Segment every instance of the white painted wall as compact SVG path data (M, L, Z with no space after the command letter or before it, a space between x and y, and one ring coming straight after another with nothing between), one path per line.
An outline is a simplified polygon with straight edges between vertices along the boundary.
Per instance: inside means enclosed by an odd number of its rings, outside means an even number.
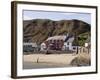
M41 45L41 51L44 51L46 47L46 45L47 44L43 43Z
M69 43L69 49L72 50L73 50L73 48L72 43Z
M64 42L64 44L63 49L64 49L68 47L70 49L68 50L73 50L73 48L72 43L67 44L69 43L68 42Z
M11 0L0 0L0 80L100 80L100 54L98 54L98 67L99 73L97 74L80 75L67 76L53 77L36 78L32 79L34 78L20 79L12 79L10 78L11 74L10 76L11 70L11 5L10 7L11 3L10 5ZM29 1L42 2L46 2L57 3L72 4L90 5L98 5L99 7L98 16L99 20L98 18L99 21L97 22L100 22L100 0L31 0ZM100 53L100 36L98 36L98 41L99 41L98 44L99 44L98 47L99 47L98 49L98 53ZM98 31L98 35L100 34L100 31ZM100 30L100 27L98 27L98 30ZM23 1L27 1L29 0L25 0ZM100 26L100 24L97 25Z
M88 45L88 43L85 43L85 47L89 46Z

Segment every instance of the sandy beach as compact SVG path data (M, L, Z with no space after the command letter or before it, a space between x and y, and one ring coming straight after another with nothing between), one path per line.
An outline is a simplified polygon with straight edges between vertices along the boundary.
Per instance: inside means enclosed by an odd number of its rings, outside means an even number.
M90 57L91 58L90 56L92 55L85 53L74 54L76 53L63 53L61 54L33 54L23 55L23 69L32 69L36 68L34 69L39 68L51 68L64 67L68 67L73 65L71 65L72 60L76 59L74 60L78 60L78 65L83 65L87 64L85 65L90 65L90 63L86 63L90 61L91 63L90 59L91 61ZM76 64L74 66L76 66L77 65L77 61L74 61L72 64Z
M47 67L47 68L51 67L49 68L54 67L63 67L70 66L70 62L78 55L72 54L48 54L50 55L42 54L32 54L28 55L24 55L23 57L23 61L24 65L23 68L26 69L39 68L43 68Z
M41 63L45 62L50 63L48 62L53 63L66 64L66 63L69 64L71 60L75 58L77 55L69 54L48 54L50 55L42 54L32 54L28 55L24 55L24 61L27 62L33 62L37 63L35 62Z

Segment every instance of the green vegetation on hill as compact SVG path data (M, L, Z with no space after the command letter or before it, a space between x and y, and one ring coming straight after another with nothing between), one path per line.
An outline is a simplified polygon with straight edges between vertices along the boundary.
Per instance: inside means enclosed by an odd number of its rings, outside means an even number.
M81 34L78 36L78 42L80 46L83 46L85 42L86 42L89 37L90 39L91 34L90 36L90 32L86 32Z

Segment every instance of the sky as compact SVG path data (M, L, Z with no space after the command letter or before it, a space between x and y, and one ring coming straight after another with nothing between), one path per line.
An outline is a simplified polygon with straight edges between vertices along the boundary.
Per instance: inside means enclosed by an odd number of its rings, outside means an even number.
M69 12L61 12L47 11L41 11L27 10L23 10L23 20L27 20L38 19L49 19L57 21L60 20L69 20L76 19L81 20L88 23L89 24L91 24L91 14L89 13L83 13Z

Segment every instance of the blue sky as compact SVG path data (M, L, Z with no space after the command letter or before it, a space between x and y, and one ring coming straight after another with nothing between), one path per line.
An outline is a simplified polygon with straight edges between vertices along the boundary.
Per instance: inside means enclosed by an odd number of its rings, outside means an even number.
M76 19L81 20L90 24L91 24L91 14L89 13L78 13L72 12L74 13L70 12L58 12L44 11L34 11L28 10L24 10L23 13L23 20L27 20L36 19L49 19L57 21L58 20L69 20Z

